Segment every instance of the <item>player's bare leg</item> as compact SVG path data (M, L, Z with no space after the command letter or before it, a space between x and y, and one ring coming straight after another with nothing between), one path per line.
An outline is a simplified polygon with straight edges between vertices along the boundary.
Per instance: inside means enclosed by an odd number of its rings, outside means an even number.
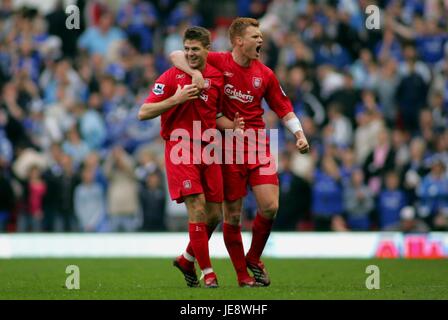
M207 221L207 225L214 230L219 223L221 222L223 214L223 207L222 203L213 202L207 201L206 204Z
M225 201L224 206L224 218L223 229L224 241L234 267L237 274L238 282L241 287L252 287L256 284L253 278L248 273L246 264L243 244L241 234L241 226L240 226L242 207L242 198L232 202Z
M253 186L253 192L259 209L253 223L252 232L252 239L251 246L246 256L247 267L252 271L257 282L263 286L267 286L270 284L270 280L264 264L260 260L261 256L271 231L273 222L278 210L279 202L279 188L277 185L269 184L264 184Z
M186 196L184 200L187 208L189 220L189 230L190 242L193 252L204 275L205 286L209 288L216 288L218 285L216 276L211 266L208 243L208 236L206 228L207 224L206 205L204 194ZM191 283L196 284L193 276L190 272L186 273L184 269L176 265L183 273L188 286L199 286L197 285L190 285ZM176 258L175 262L179 260Z

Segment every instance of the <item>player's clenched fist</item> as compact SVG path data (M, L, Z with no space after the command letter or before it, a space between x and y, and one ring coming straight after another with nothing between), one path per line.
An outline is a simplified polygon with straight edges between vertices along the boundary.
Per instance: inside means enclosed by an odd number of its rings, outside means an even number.
M296 146L300 153L303 154L307 153L309 150L309 145L307 140L303 132L304 131L298 131L296 134L297 139L296 144Z

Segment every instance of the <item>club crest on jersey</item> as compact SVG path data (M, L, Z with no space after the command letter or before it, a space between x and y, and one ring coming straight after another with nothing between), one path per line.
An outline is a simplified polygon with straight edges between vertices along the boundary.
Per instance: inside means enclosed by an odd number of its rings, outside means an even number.
M211 80L207 78L205 79L204 80L204 89L209 89L211 86Z
M185 180L184 182L183 180L183 185L184 189L191 189L192 185L191 186L191 181L189 180Z
M208 101L208 95L203 92L204 91L201 91L199 97L206 102Z
M262 78L258 77L253 77L253 83L254 89L255 87L257 89L261 87L262 83Z
M160 83L155 83L153 89L154 90L152 90L155 95L160 95L164 93L164 89L165 85Z

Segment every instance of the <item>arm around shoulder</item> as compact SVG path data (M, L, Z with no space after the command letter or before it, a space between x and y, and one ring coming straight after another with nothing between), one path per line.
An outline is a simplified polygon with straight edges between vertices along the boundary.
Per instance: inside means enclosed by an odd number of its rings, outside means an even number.
M171 52L169 56L169 58L172 64L177 68L183 71L192 77L192 83L196 85L199 89L203 89L204 87L204 79L202 74L199 70L191 68L188 64L187 60L186 60L184 52L180 50L176 50L172 52Z

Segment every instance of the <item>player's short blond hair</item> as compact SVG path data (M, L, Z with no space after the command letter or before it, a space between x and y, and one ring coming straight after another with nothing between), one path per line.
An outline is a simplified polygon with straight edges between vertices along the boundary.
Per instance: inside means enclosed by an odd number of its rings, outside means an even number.
M235 19L234 19L229 28L229 37L232 44L233 46L234 44L235 37L242 36L246 29L251 26L259 28L259 24L258 20L251 18L243 17L239 17Z

